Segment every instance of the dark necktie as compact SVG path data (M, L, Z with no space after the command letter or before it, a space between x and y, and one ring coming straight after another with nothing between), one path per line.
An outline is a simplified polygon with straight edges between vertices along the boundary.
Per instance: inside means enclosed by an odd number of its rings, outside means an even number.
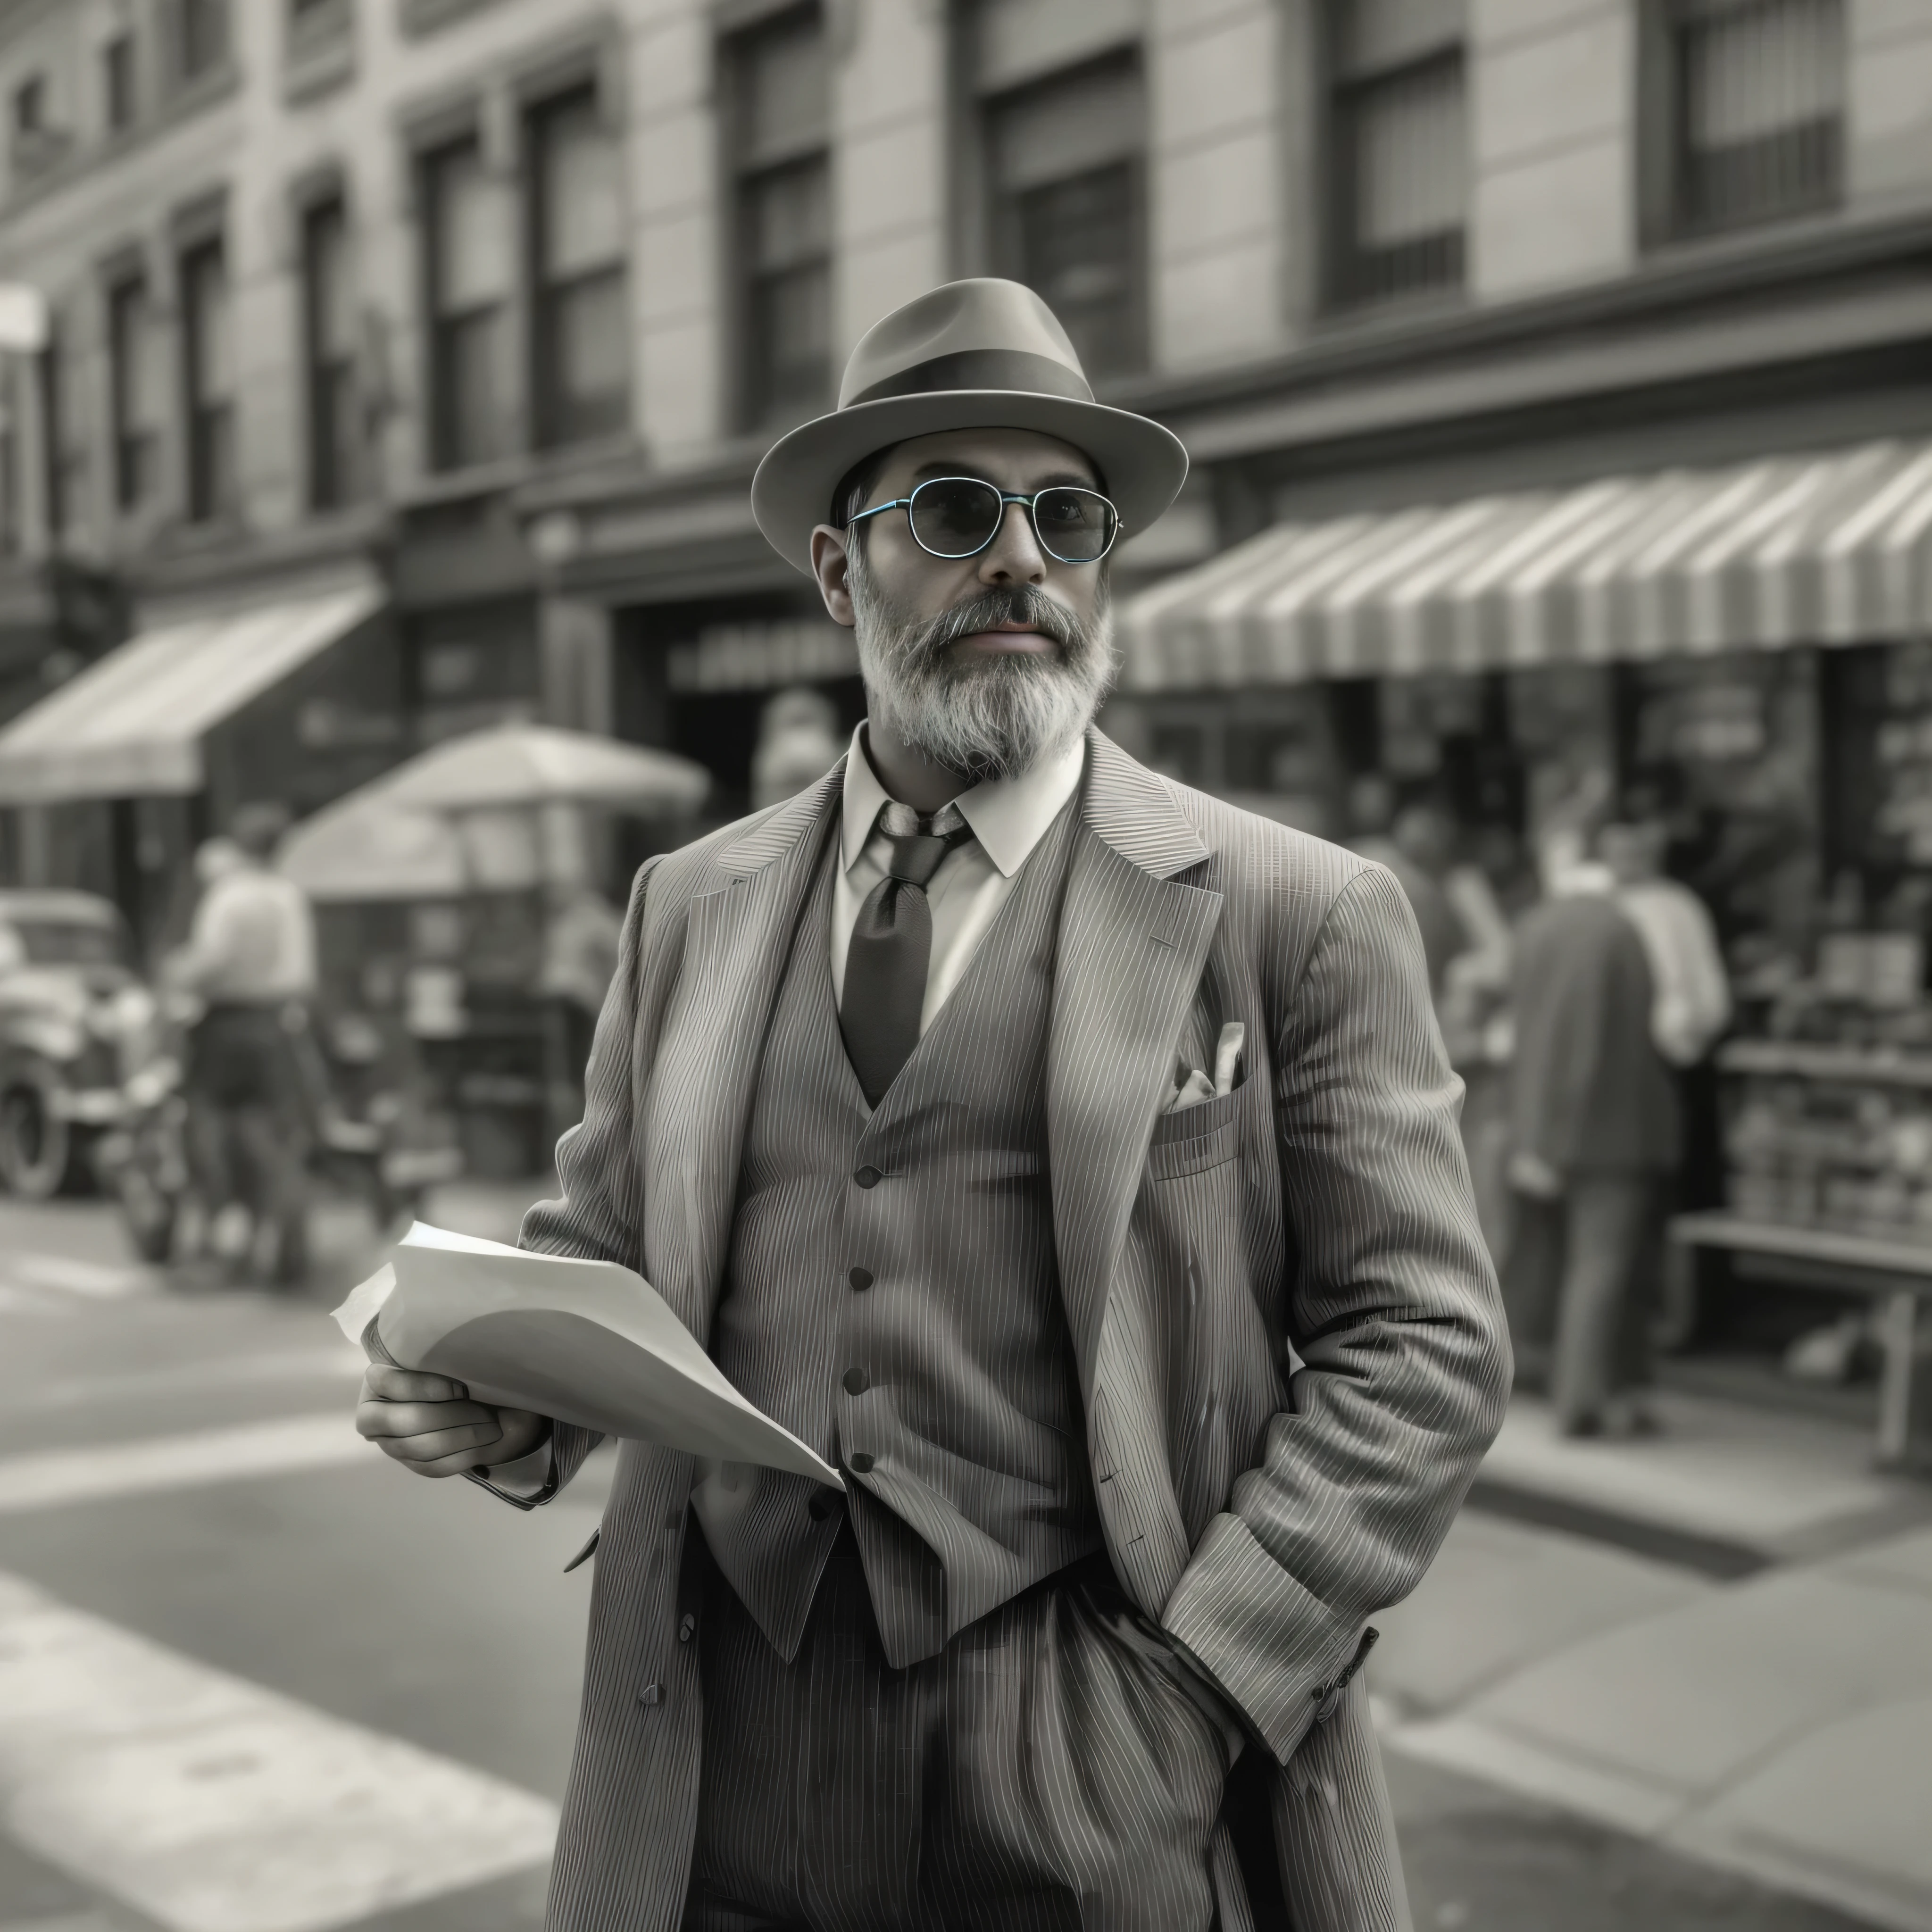
M879 823L890 844L887 875L868 893L858 911L850 939L840 1009L841 1028L849 1058L868 1104L875 1107L917 1045L930 961L932 920L926 888L946 853L975 836L956 806L949 804L930 820L922 820L908 807L894 802L883 807Z

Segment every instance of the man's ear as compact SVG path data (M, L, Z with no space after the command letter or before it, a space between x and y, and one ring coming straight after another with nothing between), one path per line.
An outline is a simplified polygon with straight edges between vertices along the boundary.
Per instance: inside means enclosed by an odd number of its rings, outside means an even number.
M836 623L848 628L856 627L856 615L848 579L848 546L851 533L824 523L814 527L811 543L813 569L826 611Z

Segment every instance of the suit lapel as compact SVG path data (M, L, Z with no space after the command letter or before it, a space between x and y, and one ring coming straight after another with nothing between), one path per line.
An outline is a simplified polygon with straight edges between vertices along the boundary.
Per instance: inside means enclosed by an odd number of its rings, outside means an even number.
M1048 1126L1056 1243L1063 1294L1089 1403L1107 1300L1160 1105L1171 1088L1174 1056L1223 907L1220 892L1177 883L1171 874L1208 858L1208 850L1162 783L1095 731L1090 734L1090 766L1062 910L1048 1075Z
M676 1276L677 1293L658 1283L692 1332L704 1340L728 1246L742 1153L769 1019L828 826L842 796L843 759L824 779L776 811L718 860L722 884L690 902L680 995L653 1076L652 1132L646 1167L657 1198L677 1201L687 1266Z

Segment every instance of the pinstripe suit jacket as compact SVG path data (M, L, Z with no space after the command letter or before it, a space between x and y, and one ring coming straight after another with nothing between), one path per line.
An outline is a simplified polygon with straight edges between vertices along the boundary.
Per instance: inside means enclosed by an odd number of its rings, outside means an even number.
M1056 1247L1108 1554L1133 1599L1211 1672L1265 1748L1282 1888L1297 1932L1377 1932L1407 1922L1399 1866L1360 1684L1317 1726L1318 1697L1354 1655L1366 1618L1411 1591L1431 1560L1500 1421L1510 1370L1505 1331L1456 1129L1458 1087L1440 1046L1414 920L1391 875L1339 848L1244 813L1148 772L1095 730L1063 904L1048 1060L1048 1146ZM562 1198L530 1211L524 1245L637 1267L704 1342L726 1269L742 1148L770 1014L825 823L838 807L843 766L797 798L646 865L633 888L619 970L596 1032L584 1120L559 1147ZM624 1444L597 1558L580 1726L553 1877L550 1923L559 1932L676 1932L695 1829L701 1707L694 1646L679 1638L694 1583L684 1556L688 1459ZM1178 1062L1202 1065L1224 1020L1246 1023L1248 1078L1228 1096L1166 1116ZM554 1454L566 1480L593 1439L560 1426Z

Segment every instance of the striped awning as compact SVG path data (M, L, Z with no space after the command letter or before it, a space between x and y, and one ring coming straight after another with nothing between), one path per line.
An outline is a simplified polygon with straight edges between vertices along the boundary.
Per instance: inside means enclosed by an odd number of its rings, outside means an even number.
M0 805L43 804L92 799L193 794L206 783L203 742L207 734L374 617L384 608L384 593L374 585L360 585L175 623L138 634L42 700L0 731Z
M1313 680L1889 640L1932 633L1932 446L1892 441L1720 470L1672 470L1569 488L1280 525L1134 598L1120 613L1124 688L1143 691L1290 683Z

